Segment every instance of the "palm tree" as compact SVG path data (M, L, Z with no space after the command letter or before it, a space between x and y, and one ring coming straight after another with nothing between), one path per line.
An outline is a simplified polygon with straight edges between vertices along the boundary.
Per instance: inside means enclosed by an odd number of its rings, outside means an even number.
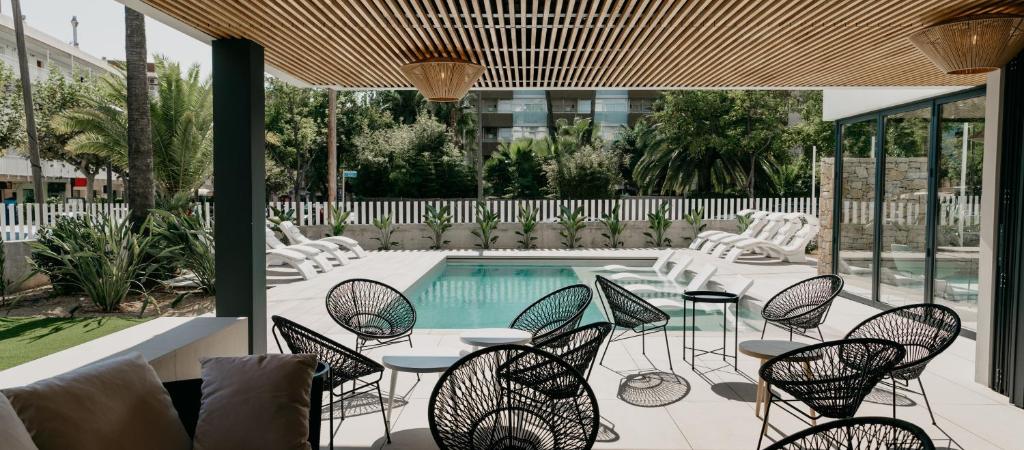
M136 228L140 227L155 204L155 187L153 181L153 161L154 155L151 135L152 133L148 92L147 61L145 26L145 16L125 6L126 52L126 92L128 159L128 200L130 211L130 219Z
M157 56L156 69L160 81L157 94L148 104L152 119L151 140L155 184L160 196L170 197L195 190L209 178L212 168L212 96L209 82L201 80L198 65L191 66L183 77L179 65ZM92 154L108 158L116 168L129 167L129 118L126 113L127 85L122 76L106 76L99 79L96 95L85 100L87 106L67 111L55 119L55 126L65 132L73 132L77 135L68 142L68 150L73 153ZM129 169L129 185L136 174Z
M494 194L505 198L540 198L545 184L545 178L542 166L542 160L538 148L543 146L543 141L535 141L529 138L522 138L509 143L500 143L497 150L490 157L485 166L485 171Z

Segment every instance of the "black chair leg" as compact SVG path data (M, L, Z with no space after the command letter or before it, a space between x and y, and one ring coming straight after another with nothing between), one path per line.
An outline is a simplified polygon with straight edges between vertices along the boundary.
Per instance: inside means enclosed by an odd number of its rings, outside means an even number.
M333 450L333 438L335 430L333 425L334 411L334 393L333 388L329 388L329 404L328 402L329 409L329 449Z
M666 349L670 368L670 372L674 372L674 369L672 363L670 347L668 338L667 333L667 325L664 329L663 327L663 332L665 340Z
M756 449L760 449L763 447L761 445L767 430L769 417L770 408L773 400L773 396L770 385L766 385L764 389L767 389L769 394L769 398L765 406L763 421L760 435Z
M765 335L766 329L767 331L768 322L766 319L762 328L761 339L763 340Z
M379 382L374 383L378 394L378 397L381 410L382 418L383 419L385 428L387 443L391 443L390 431L390 427L387 421L386 411L384 407L382 394L380 389Z
M933 413L929 400L922 382L919 376L917 380L921 389L921 393L925 401L929 414L931 418L932 424L937 426L936 420Z
M642 354L646 355L645 348L645 341L646 331L643 327L641 330Z
M610 346L613 341L615 329L614 325L610 334L609 333L609 338L607 343L605 343L605 347L600 360L598 364L602 365L608 350Z
M819 335L819 338L823 343L824 341L823 335L820 329L820 326L816 327L816 328Z

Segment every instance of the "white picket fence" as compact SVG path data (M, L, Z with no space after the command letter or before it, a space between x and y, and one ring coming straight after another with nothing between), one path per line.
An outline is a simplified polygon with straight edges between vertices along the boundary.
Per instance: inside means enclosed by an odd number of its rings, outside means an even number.
M701 199L674 197L633 197L621 199L563 200L535 199L494 199L486 201L488 208L495 212L503 223L517 223L519 209L526 206L537 208L540 221L552 221L557 217L562 207L581 208L588 221L598 221L602 215L610 213L616 204L620 204L620 219L626 221L638 221L647 220L647 215L664 203L669 205L668 217L672 220L682 220L689 211L703 207L705 219L732 219L740 211L745 209L766 210L777 212L796 212L817 215L818 201L814 198ZM408 200L379 200L344 202L341 208L352 212L349 221L354 224L371 224L374 217L389 215L395 224L421 224L428 205L439 207L446 206L450 207L453 223L472 223L475 219L477 201L473 199L447 199L429 200L412 199ZM303 225L326 225L328 206L326 202L303 202L301 220L297 211L291 215ZM285 211L295 210L295 203L272 202L269 206Z
M554 221L563 206L574 208L581 207L588 221L595 221L612 210L616 204L620 204L620 219L626 221L642 221L662 203L669 204L668 216L672 220L682 220L689 211L703 207L705 219L732 219L740 211L745 209L766 210L776 212L796 212L817 215L818 201L814 198L703 199L674 197L637 197L614 200L608 199L582 200L551 200L547 199L487 200L487 206L497 213L501 222L510 223L517 222L519 207L532 206L539 211L538 218L543 221ZM96 217L106 214L123 221L128 215L128 206L123 203L109 204L59 203L45 204L43 216L39 216L36 203L6 204L4 214L0 215L0 228L7 241L33 239L40 228L53 224L59 217L86 215ZM390 215L394 224L421 224L428 205L439 207L446 205L450 207L454 223L472 223L475 219L476 199L445 199L431 200L411 199L407 200L375 200L344 202L341 208L352 212L348 222L355 224L371 224L374 217ZM301 215L294 202L270 202L266 210L267 218L274 214L272 208L290 213L293 221L301 225L328 225L328 202L301 202ZM207 226L212 226L215 210L212 202L199 202L192 205L193 214L202 217Z

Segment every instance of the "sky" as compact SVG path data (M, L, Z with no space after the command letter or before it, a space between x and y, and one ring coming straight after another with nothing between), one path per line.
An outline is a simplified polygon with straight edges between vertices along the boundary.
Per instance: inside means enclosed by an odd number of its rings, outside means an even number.
M95 56L111 59L124 59L124 6L113 0L21 0L22 11L28 25L70 43L72 38L71 16L77 16L79 22L78 35L79 45L82 50ZM185 66L199 63L203 76L209 76L211 67L211 51L209 46L173 29L147 17L146 23L147 49L150 55L161 54ZM0 11L10 17L12 9L10 0L0 0Z

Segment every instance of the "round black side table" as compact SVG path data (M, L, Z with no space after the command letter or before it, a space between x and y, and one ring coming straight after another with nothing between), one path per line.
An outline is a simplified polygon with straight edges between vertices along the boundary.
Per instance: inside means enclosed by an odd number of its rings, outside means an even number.
M691 312L690 316L691 322L690 330L691 336L690 344L691 355L690 362L692 370L695 370L695 357L709 354L722 356L723 361L727 361L727 357L733 359L734 370L738 370L738 329L739 325L738 316L738 296L732 293L715 291L686 291L683 295L684 302L691 302ZM696 349L696 303L717 304L722 305L723 313L722 347L709 350ZM727 322L729 304L736 305L734 325L734 350L730 356L727 351ZM683 351L684 361L687 347L685 340L685 329L684 332L684 347Z

